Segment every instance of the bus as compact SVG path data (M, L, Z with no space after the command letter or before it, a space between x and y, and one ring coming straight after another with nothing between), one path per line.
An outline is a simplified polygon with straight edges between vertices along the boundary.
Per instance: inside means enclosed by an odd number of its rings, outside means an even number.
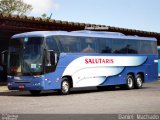
M64 31L37 31L18 34L14 35L11 39L9 44L8 61L8 77L8 86L9 90L28 90L33 95L39 95L41 91L49 90L53 90L57 91L63 95L66 95L70 93L71 88L92 87L96 87L98 88L110 85L122 85L129 89L138 88L142 88L144 82L150 82L158 80L158 73L157 66L158 68L157 47L157 41L155 38L132 36L127 36L121 33L114 32L110 32L90 31L83 30L81 31L74 31L70 32Z
M158 77L160 77L160 46L157 47L158 53Z

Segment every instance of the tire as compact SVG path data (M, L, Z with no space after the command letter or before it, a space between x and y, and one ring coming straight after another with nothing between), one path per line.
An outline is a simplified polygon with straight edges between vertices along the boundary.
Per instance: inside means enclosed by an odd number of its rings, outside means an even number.
M143 84L143 79L142 75L138 74L136 77L135 82L135 88L138 89L142 88Z
M61 87L60 94L63 95L68 95L70 92L71 85L68 79L69 78L63 78L61 85Z
M134 88L134 79L133 75L128 75L127 78L126 89L130 90Z
M30 93L34 96L38 96L39 95L41 91L39 90L30 90Z

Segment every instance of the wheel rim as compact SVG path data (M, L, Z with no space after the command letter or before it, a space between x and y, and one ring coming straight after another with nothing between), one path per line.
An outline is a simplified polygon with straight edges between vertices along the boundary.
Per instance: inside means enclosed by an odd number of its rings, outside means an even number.
M69 83L66 81L65 80L62 84L62 91L63 93L67 93L69 90Z
M128 78L128 84L129 88L132 88L133 86L133 80L130 78Z
M142 85L142 80L139 76L137 79L137 83L138 87L141 87Z

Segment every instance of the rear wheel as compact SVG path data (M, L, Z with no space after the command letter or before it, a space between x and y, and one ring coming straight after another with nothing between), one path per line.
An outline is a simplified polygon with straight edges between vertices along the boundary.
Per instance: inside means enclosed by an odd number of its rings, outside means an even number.
M142 88L143 84L143 79L142 75L138 74L136 77L135 82L135 88L138 89Z
M60 92L62 95L66 95L70 93L71 84L70 83L68 78L63 78L61 85L61 89Z
M38 96L39 95L41 91L39 90L30 90L30 93L34 96Z
M134 79L133 75L128 75L127 78L126 89L128 89L129 90L134 88Z

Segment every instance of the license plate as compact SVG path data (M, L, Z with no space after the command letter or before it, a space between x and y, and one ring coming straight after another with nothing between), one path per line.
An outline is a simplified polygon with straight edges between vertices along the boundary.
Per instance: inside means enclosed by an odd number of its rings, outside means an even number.
M19 87L18 85L19 89L24 89L26 87L23 85L19 85Z

